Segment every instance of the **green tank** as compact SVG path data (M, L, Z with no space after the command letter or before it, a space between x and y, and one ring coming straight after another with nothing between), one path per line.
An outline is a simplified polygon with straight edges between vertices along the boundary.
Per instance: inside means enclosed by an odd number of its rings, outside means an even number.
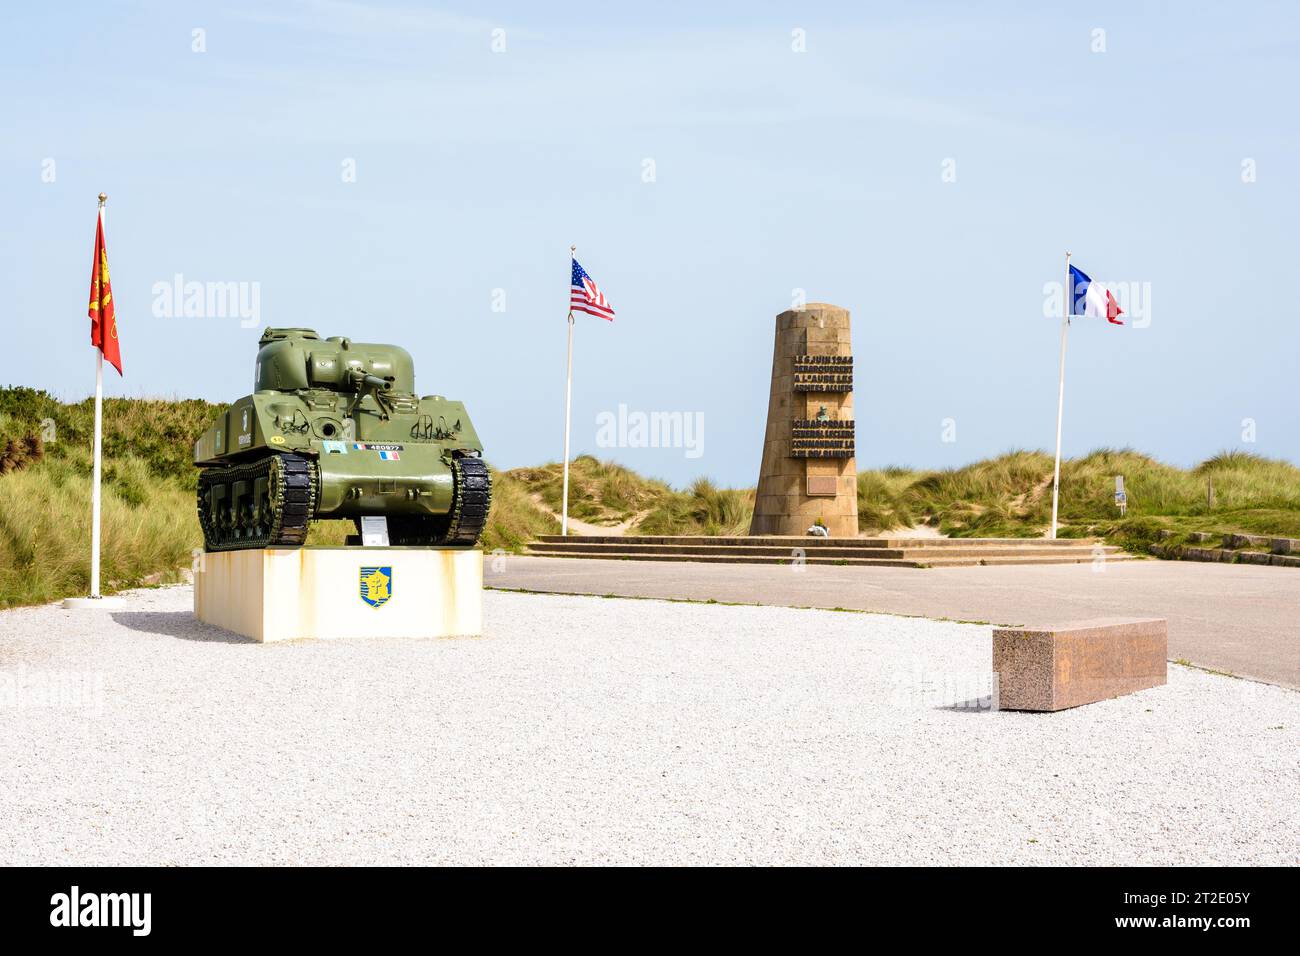
M257 355L254 392L230 405L194 445L194 462L199 468L197 512L208 551L302 546L312 519L353 519L359 528L362 516L385 516L390 544L472 548L487 521L491 489L481 444L462 403L436 396L416 396L413 363L408 351L391 345L359 343L340 336L323 340L312 329L266 329Z

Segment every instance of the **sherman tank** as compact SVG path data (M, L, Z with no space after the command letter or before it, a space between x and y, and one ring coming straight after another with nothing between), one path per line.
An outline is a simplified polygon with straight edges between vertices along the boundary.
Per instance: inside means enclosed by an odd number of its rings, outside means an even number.
M231 404L194 445L194 462L200 469L196 504L207 551L301 547L313 519L353 519L359 529L363 516L384 516L391 545L424 545L467 548L475 545L487 520L491 489L481 444L463 404L437 395L416 396L412 356L399 346L353 342L344 336L322 340L312 329L266 329L259 342L253 393Z

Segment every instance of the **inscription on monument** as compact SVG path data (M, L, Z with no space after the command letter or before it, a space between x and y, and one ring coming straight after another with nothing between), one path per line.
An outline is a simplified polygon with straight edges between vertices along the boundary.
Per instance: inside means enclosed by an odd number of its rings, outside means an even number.
M793 419L792 424L790 458L850 458L855 456L855 420Z
M817 355L794 355L792 369L794 381L792 389L796 392L847 392L853 389L853 356Z

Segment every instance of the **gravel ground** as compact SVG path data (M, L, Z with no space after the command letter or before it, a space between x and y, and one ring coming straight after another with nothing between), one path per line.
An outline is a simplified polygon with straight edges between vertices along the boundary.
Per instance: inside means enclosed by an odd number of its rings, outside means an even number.
M485 592L486 636L458 640L317 642L259 646L194 621L188 586L130 593L127 610L101 617L50 607L0 611L0 861L8 864L455 863L1294 864L1300 860L1300 693L1171 665L1168 686L1050 716L988 710L989 627L870 614Z

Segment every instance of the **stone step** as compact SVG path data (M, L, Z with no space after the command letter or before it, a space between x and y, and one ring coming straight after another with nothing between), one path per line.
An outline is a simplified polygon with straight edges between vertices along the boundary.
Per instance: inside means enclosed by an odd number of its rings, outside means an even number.
M629 555L642 554L700 553L787 558L797 549L803 548L798 538L788 545L728 545L712 547L698 543L690 544L592 543L584 539L570 540L566 542L534 542L529 545L530 551L547 553L584 552L598 553L606 551ZM801 549L806 553L829 558L869 557L898 559L904 557L903 549L821 547Z
M1031 538L905 538L895 537L851 538L827 538L811 536L693 536L541 535L538 540L545 543L561 543L579 541L590 544L683 545L702 545L707 547L732 546L758 546L818 548L946 548L985 545L1042 548L1090 548L1100 541L1095 538L1061 539Z
M883 566L919 568L1014 565L1078 564L1092 562L1096 558L1089 552L1076 551L1070 554L1049 554L981 556L973 554L961 556L943 557L928 555L891 558L869 557L833 558L810 553L801 560L805 564L852 566ZM686 550L663 553L630 553L604 549L591 551L566 551L530 552L538 556L562 558L645 561L787 565L795 563L788 554L784 556L733 554L723 550L701 551ZM1133 556L1123 552L1105 554L1105 562L1133 560Z
M806 555L832 559L844 558L909 559L925 560L951 558L1062 556L1092 558L1099 547L1104 555L1121 551L1115 546L1095 546L1059 548L1025 548L1012 543L1005 545L972 545L943 548L894 548L834 547L804 548L800 538L787 545L740 545L708 546L696 543L691 544L591 543L584 538L564 540L532 542L529 549L535 553L559 553L572 552L595 553L608 551L626 555L689 553L725 554L732 556L757 556L789 559L797 549Z
M645 561L786 565L794 564L794 560L787 551L781 556L732 554L725 551L684 551L665 553L626 553L613 550L540 552L529 550L535 556L558 558ZM802 563L876 566L921 567L919 563L897 558L829 558L810 555Z
M1070 564L1085 564L1095 561L1097 556L1082 554L1076 555L1041 555L1012 557L968 558L955 559L922 557L916 559L921 566L934 568L953 566L971 566L975 565L992 566ZM1117 549L1114 553L1107 553L1103 556L1106 563L1136 560L1135 556Z
M1050 539L1044 538L884 538L890 547L921 548L936 548L940 549L976 545L982 546L1013 545L1021 547L1053 549L1068 548L1089 548L1103 542L1099 537Z
M1152 544L1149 549L1150 553L1160 558L1212 562L1261 565L1279 567L1300 567L1300 554L1282 554L1259 551L1249 551L1213 548L1201 548Z
M529 545L529 552L541 556L597 559L788 565L793 563L932 568L989 565L1075 564L1095 561L1099 553L1107 561L1124 561L1133 558L1117 547L1103 544L1098 539L990 538L908 538L904 537L822 538L807 536L622 536L612 535L574 536L546 535Z

